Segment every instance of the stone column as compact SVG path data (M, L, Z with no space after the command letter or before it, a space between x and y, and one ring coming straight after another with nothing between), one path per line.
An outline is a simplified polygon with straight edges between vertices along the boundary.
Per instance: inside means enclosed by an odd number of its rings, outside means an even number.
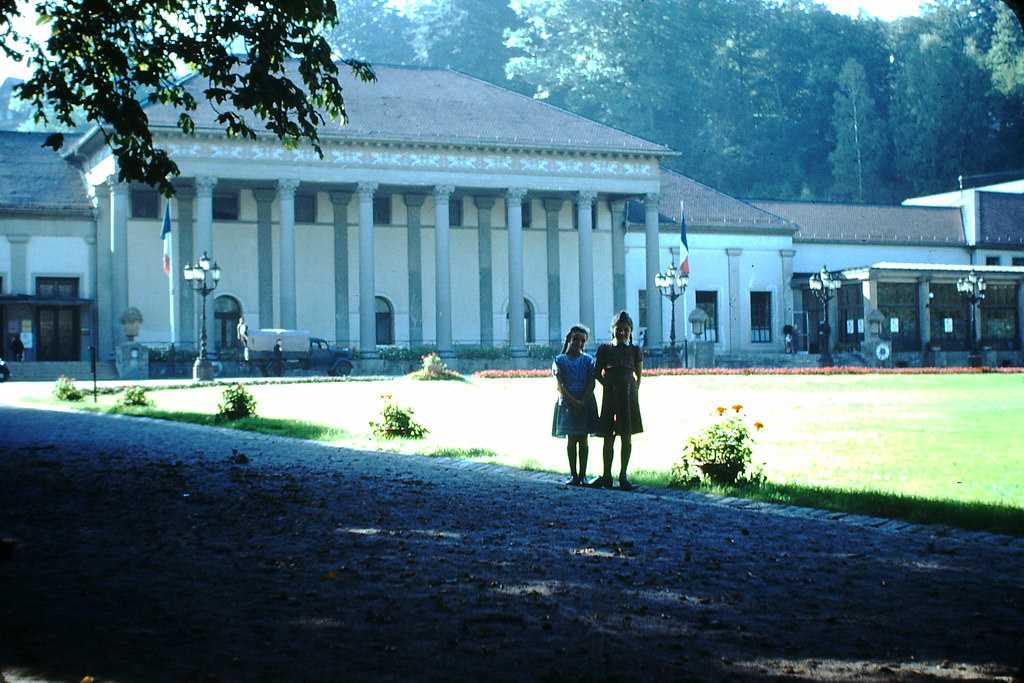
M334 224L334 259L335 323L335 339L338 344L347 347L351 345L349 314L349 242L348 207L353 196L352 192L332 191L329 196L333 206Z
M423 305L422 254L421 233L422 229L421 210L426 198L424 194L405 194L404 199L407 210L407 257L408 279L409 321L409 347L423 345Z
M615 201L610 204L612 221L611 230L612 279L613 283L613 304L615 311L626 310L626 290L625 223L626 201Z
M663 336L661 296L656 284L656 277L660 268L659 205L660 196L656 193L649 193L644 197L645 211L646 301L647 305L647 339L650 350L654 355L660 355L665 342ZM634 331L634 340L636 340L636 331Z
M490 346L494 344L493 318L493 277L492 254L492 218L491 213L496 199L492 196L475 196L474 202L477 209L478 231L478 265L480 273L479 295L480 341L481 346Z
M526 357L524 321L523 274L522 213L522 202L527 193L525 189L511 188L505 194L508 235L509 298L508 305L508 323L510 355L514 358Z
M562 301L562 291L560 277L560 242L559 215L564 200L555 198L543 199L543 205L546 217L547 275L547 290L549 315L548 340L551 345L561 345L565 333L562 329L561 315Z
M28 280L27 261L27 245L30 240L29 234L8 234L6 237L10 245L10 257L9 290L10 294L35 294L31 290Z
M299 184L299 180L289 179L282 179L277 182L279 205L280 236L279 255L280 267L280 315L282 327L286 329L297 329L296 258L295 207L295 193Z
M359 183L357 187L359 206L359 298L360 354L366 358L377 358L376 339L375 262L373 212L373 197L378 186L377 183Z
M791 285L793 273L793 261L796 251L791 249L784 249L779 251L781 263L781 304L778 314L778 319L774 321L774 330L781 330L784 325L794 325L794 299ZM784 348L784 336L780 337ZM773 339L777 338L773 334Z
M929 302L930 276L923 276L918 279L917 301L920 351L927 351L931 334Z
M197 177L195 181L197 197L196 205L197 239L196 249L197 257L205 253L213 260L214 256L212 227L213 213L213 205L212 198L214 189L217 183L217 178L211 177Z
M1024 279L1019 279L1016 284L1016 300L1017 302L1016 311L1017 341L1024 340ZM1024 353L1018 349L1018 365L1024 361Z
M740 289L739 258L743 250L738 248L730 248L726 249L728 259L728 282L727 303L729 320L727 348L734 352L739 350L741 337L740 300Z
M279 327L275 320L274 289L273 285L274 273L274 258L272 223L272 205L277 191L266 188L252 189L257 205L257 263L259 327L269 329Z
M205 253L210 257L211 262L215 262L214 246L212 225L213 219L213 191L217 183L217 178L211 177L196 177L196 184L197 195L196 206L197 241L197 258ZM208 341L208 350L213 350L215 339L215 317L212 310L213 301L208 300L206 333Z
M595 318L594 289L593 230L593 204L597 194L588 190L578 194L577 199L579 246L579 255L578 259L580 292L579 293L580 321L593 331Z
M111 279L110 283L111 301L111 339L113 343L110 353L126 340L123 327L119 321L121 315L129 305L127 239L127 219L129 192L128 186L117 181L116 177L112 176L108 179L111 196L110 231Z
M106 360L113 358L113 342L111 335L113 328L112 320L111 281L111 241L110 218L112 206L112 196L107 183L103 182L92 188L96 202L96 213L95 234L96 244L95 307L94 332L98 358Z
M449 200L454 189L452 186L442 185L434 188L433 195L435 206L435 295L436 317L436 341L439 355L443 357L454 357L454 350L452 342L452 316Z

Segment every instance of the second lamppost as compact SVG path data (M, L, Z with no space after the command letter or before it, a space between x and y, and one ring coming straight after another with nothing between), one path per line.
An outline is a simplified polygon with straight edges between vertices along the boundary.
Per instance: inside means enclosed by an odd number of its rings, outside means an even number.
M655 277L655 283L659 290L670 302L670 341L673 357L676 357L675 310L675 301L685 293L688 281L688 276L677 269L673 262L664 273L658 273Z
M981 277L972 269L967 276L958 280L957 285L957 291L964 296L968 303L968 367L978 367L982 364L978 347L977 320L977 306L985 297L986 284L984 278Z
M833 360L830 349L829 302L841 285L841 281L835 273L830 273L824 265L820 272L810 275L808 282L810 289L823 305L823 318L818 327L819 341L822 347L820 358L820 366L833 366Z
M215 372L212 362L208 359L207 346L207 327L206 300L209 294L215 290L221 277L221 270L216 262L212 263L205 252L195 264L186 264L183 269L184 278L191 289L199 294L202 298L201 319L201 326L199 340L199 352L193 367L193 379L197 381L210 381L214 378Z

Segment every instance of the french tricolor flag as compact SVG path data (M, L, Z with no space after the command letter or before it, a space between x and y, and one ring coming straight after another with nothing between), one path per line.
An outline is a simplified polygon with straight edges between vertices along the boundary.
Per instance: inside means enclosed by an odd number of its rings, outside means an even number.
M161 239L163 243L163 254L162 258L165 275L170 276L171 268L171 229L170 206L169 200L165 205L165 214L163 220L161 231Z
M681 262L680 269L681 274L688 276L690 272L688 258L688 246L686 230L686 225L683 201L680 201L681 245L681 251L680 258Z

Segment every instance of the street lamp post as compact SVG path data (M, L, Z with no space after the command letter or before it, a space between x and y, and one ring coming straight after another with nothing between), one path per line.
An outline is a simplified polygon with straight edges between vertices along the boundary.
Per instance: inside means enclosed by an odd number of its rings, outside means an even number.
M820 344L823 344L819 362L821 366L830 366L834 364L830 348L829 302L841 285L841 281L835 273L830 273L824 265L820 272L810 275L808 282L810 289L823 305L823 318L818 328Z
M675 304L676 300L685 293L688 281L688 276L677 269L673 261L666 271L655 276L655 283L660 292L670 301L670 343L674 358L676 345Z
M213 265L205 252L195 264L186 264L183 270L184 278L191 289L196 292L202 297L201 322L199 341L199 353L193 365L193 379L197 381L211 381L214 377L214 368L208 357L207 350L207 312L206 301L209 294L215 290L221 277L221 269L214 261Z
M964 296L968 304L968 347L969 351L968 362L968 367L978 367L982 364L978 348L977 321L977 305L985 298L986 281L972 269L967 276L958 280L957 285L957 291Z

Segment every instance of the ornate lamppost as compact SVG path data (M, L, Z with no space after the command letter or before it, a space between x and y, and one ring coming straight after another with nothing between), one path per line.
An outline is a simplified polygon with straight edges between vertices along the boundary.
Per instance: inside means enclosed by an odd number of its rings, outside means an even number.
M677 269L673 261L666 271L655 276L655 283L661 294L665 296L670 302L671 315L670 320L670 343L674 357L676 344L675 305L676 300L685 293L688 281L688 276Z
M968 347L969 351L968 362L968 367L978 367L982 364L978 348L977 321L977 305L985 298L986 283L983 277L978 276L976 272L972 269L967 276L957 281L957 291L964 296L968 304Z
M823 305L823 317L818 329L820 343L823 344L819 362L821 366L833 366L833 360L830 348L829 302L841 285L841 281L835 273L830 273L824 265L820 272L810 275L808 282L810 289Z
M195 264L186 264L183 270L184 277L190 288L202 297L201 320L199 343L199 353L193 365L193 379L197 381L211 381L215 376L214 368L207 355L207 324L206 301L209 294L215 290L221 277L221 270L215 261L212 265L205 251Z

